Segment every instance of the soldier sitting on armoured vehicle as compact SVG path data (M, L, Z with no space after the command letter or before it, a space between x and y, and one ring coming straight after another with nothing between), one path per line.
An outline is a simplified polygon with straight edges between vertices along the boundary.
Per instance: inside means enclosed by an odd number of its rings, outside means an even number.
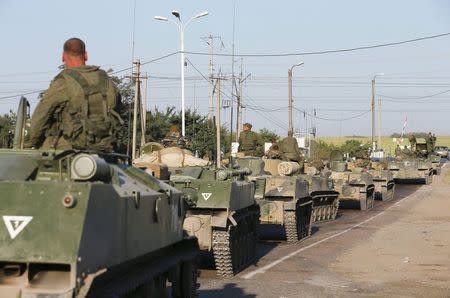
M184 137L181 134L179 130L178 121L175 120L170 127L165 137L161 142L164 148L173 147L178 147L184 149L186 148L186 141Z
M272 144L265 154L265 157L269 159L279 159L280 157L281 152L280 151L279 145L274 137L271 141Z
M298 145L297 139L293 137L293 132L289 131L287 137L283 139L280 143L280 151L281 159L285 161L290 161L299 162L303 160L302 155L302 154Z
M116 150L118 136L123 122L116 110L120 103L120 95L113 82L106 72L95 66L87 66L86 62L88 58L84 42L77 38L71 38L64 43L64 49L62 57L65 67L54 79L38 104L33 114L31 121L30 146L35 148L46 149L65 149L96 150L110 152Z
M263 146L261 141L257 133L251 131L252 127L253 126L249 123L245 123L243 126L243 132L240 133L239 140L239 152L243 153L246 156L254 156L259 157L263 155Z

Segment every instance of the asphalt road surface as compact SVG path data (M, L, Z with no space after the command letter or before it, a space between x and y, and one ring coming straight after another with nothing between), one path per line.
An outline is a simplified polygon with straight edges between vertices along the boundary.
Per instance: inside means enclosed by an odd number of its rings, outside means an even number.
M264 240L259 243L257 263L232 278L222 279L216 276L212 258L202 263L201 268L199 297L372 297L450 297L450 168L445 167L441 176L435 176L432 185L396 185L395 199L389 202L376 201L374 208L365 212L354 210L340 210L336 221L314 225L312 237L298 244L288 244L278 236L282 231L276 229L265 231L262 236L266 238L278 238L278 240Z

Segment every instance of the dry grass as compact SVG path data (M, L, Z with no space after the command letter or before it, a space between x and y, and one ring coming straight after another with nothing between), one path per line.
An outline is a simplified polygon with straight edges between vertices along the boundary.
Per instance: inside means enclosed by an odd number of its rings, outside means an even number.
M323 141L329 143L336 145L340 145L344 143L348 140L357 140L363 143L371 143L371 137L319 137L318 139ZM393 142L392 138L388 137L382 137L381 147L385 150L386 153L394 153L397 144ZM446 146L450 147L450 136L437 136L437 146ZM409 144L407 137L402 144L406 144L405 145Z

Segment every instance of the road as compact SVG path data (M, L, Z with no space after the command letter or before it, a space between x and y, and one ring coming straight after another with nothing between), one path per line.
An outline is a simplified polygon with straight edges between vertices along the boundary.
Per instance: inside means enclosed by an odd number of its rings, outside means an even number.
M273 241L260 241L257 263L231 279L221 279L214 274L212 258L201 266L199 297L362 297L450 297L450 168L444 168L441 176L435 176L432 185L397 185L394 201L386 202L377 201L374 209L364 212L353 210L341 210L336 221L315 225L312 236L304 242L297 244L288 244L280 239ZM267 231L265 236L274 236L278 231Z

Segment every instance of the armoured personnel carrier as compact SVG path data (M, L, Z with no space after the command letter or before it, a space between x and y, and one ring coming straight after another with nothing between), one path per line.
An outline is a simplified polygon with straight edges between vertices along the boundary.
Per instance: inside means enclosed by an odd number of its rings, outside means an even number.
M380 160L381 161L369 161L367 166L367 170L372 176L373 181L375 188L375 194L374 198L378 200L384 201L388 201L394 198L395 189L395 185L394 178L392 174L388 169L388 163ZM350 169L353 171L361 172L365 169L360 167L357 162L349 162L348 164Z
M273 175L265 170L265 162L261 158L253 157L242 157L235 160L240 167L252 169L252 176L248 176L248 180L255 182L255 198L260 207L261 211L260 220L261 224L268 224L283 225L288 242L295 242L303 240L311 235L312 215L312 200L309 191L309 186L308 181L296 176L289 176Z
M204 161L193 157L189 151L171 147L161 150L157 153L161 161L165 161L169 168L170 174L170 182L183 193L188 206L184 227L189 234L198 237L200 249L213 252L218 275L225 277L231 277L252 263L256 255L257 233L257 227L259 220L259 207L254 200L254 185L245 180L245 176L251 174L250 170L245 168L237 169L215 169L206 165L200 166ZM144 162L146 158L144 157L134 163L138 166L148 168L151 166Z
M396 148L396 159L389 164L389 170L392 174L396 183L420 183L429 184L432 182L433 174L439 170L440 172L440 165L434 168L430 158L431 153L430 146L425 138L415 138L414 135L410 135L410 141L411 149L404 149Z
M0 297L161 297L167 295L167 285L171 286L171 292L173 297L195 297L197 275L195 261L198 250L197 240L193 237L187 237L183 230L183 221L185 213L182 192L132 166L127 156L94 152L42 150L24 150L19 147L15 149L0 149L0 202L3 224L0 230ZM14 144L24 144L20 139ZM16 139L24 134L18 133ZM18 124L22 117L19 113Z
M440 175L441 171L441 157L434 152L435 146L435 137L434 137L430 135L425 138L416 138L416 156L419 157L424 158L428 161L431 162L433 175Z
M433 169L432 165L430 161L424 159L412 158L408 158L406 159L396 160L389 163L389 170L393 175L393 177L396 183L418 183L431 184L433 177Z
M375 188L375 199L383 201L388 201L394 199L395 187L395 183L393 175L388 169L388 167L377 162L372 162L371 168L368 172L372 175Z
M312 211L312 218L313 222L320 222L334 220L336 217L339 206L339 194L334 188L333 180L324 173L320 173L315 167L310 166L306 167L296 162L288 162L277 159L265 159L264 171L274 176L286 176L297 177L308 182L308 186L309 194L313 202Z
M340 207L345 208L354 208L362 210L372 209L374 205L375 188L372 176L370 173L360 170L350 171L342 153L338 151L333 151L331 155L330 162L331 178L333 179L335 188L339 193Z

